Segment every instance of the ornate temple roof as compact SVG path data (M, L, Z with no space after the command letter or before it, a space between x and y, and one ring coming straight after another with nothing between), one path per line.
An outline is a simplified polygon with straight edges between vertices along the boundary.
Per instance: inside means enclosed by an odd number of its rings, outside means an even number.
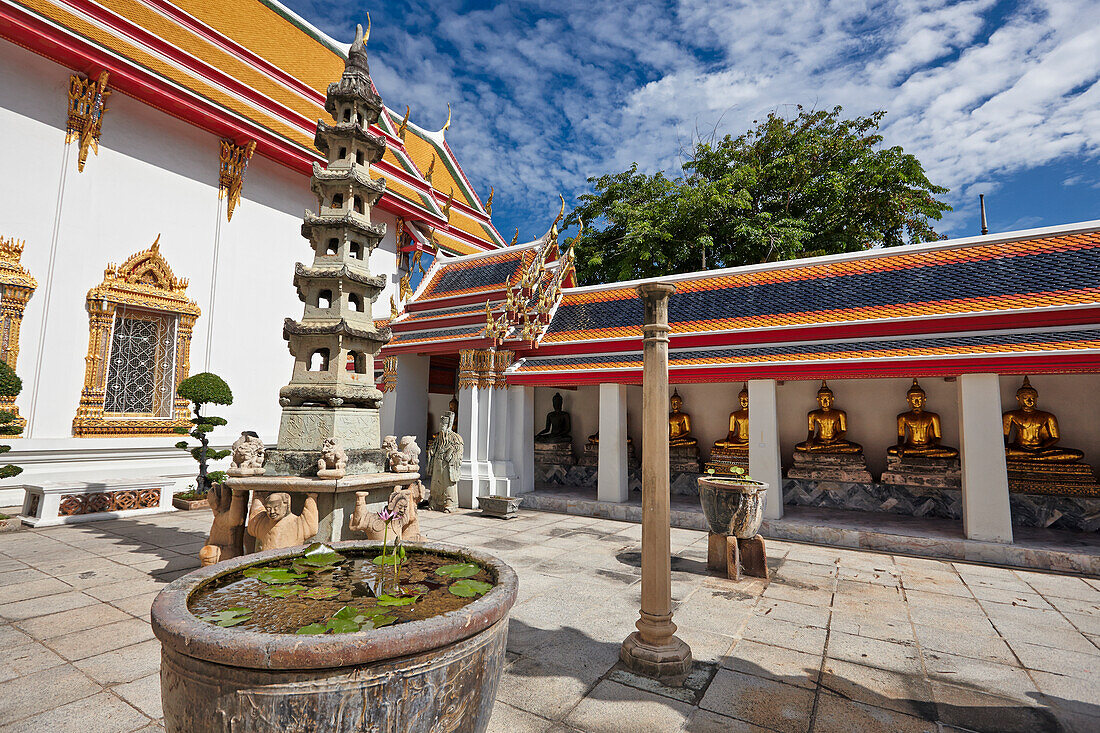
M675 381L718 381L753 378L796 379L850 376L953 375L975 370L1058 371L1096 370L1100 359L1100 221L1081 224L659 278L678 287L669 302L671 378ZM638 282L565 289L536 352L520 354L508 377L514 383L574 384L604 381L637 382L641 379L641 306L634 289Z
M213 0L144 0L141 4L123 0L0 0L0 36L78 71L110 71L109 87L239 144L254 139L256 152L309 175L314 161L322 160L313 142L317 121L329 118L324 108L327 85L342 74L347 50L274 0L238 0L230 6ZM380 207L436 231L435 242L450 253L469 254L505 245L441 132L431 132L404 120L404 114L385 109L372 133L384 137L389 149L377 167L388 183ZM453 197L449 219L442 208Z

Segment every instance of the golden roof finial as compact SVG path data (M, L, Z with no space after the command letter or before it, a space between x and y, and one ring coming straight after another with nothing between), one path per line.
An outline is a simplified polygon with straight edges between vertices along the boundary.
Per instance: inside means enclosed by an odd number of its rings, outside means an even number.
M159 252L159 240L161 235L159 232L156 237L154 242L150 248L152 252Z
M391 321L397 319L399 315L399 311L395 299L392 294L390 297L390 302L391 310L390 315Z
M515 245L518 241L518 225L514 234L511 240L510 245L510 246Z
M448 109L448 116L446 122L441 130L442 133L448 130L451 124L451 117L452 115L451 110L451 106L448 101L447 105Z
M444 205L442 210L445 219L449 220L450 215L452 206L454 201L454 191L452 186L448 200Z
M408 122L410 114L410 108L407 104L406 112L397 132L398 135L401 140L404 141L407 129Z
M554 230L557 224L562 221L564 215L565 205L565 201L563 196L559 192L559 197L561 201L561 208L558 215L552 223L551 230Z
M433 152L431 161L425 174L425 178L430 185L432 184L432 178L435 164L436 160L436 156L434 152Z
M492 216L492 207L494 195L494 190L491 185L490 193L486 203L486 212L488 216Z

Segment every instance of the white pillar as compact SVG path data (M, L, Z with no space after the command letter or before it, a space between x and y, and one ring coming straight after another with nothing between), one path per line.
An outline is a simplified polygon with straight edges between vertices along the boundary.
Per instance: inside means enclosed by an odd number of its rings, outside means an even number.
M627 415L626 386L616 384L599 384L599 447L598 470L598 501L622 503L628 500L629 494L627 452Z
M428 387L429 357L409 354L402 354L397 357L396 385L393 391L385 393L380 413L381 429L382 436L394 435L399 438L404 435L416 435L418 445L422 448L421 459L421 473L426 468L423 464L427 454L423 451L427 441Z
M475 386L459 389L459 423L457 430L463 440L463 456L458 487L459 505L464 508L477 508L476 497L478 493L478 483L483 471L484 460L479 460L479 455L484 456L482 427L485 421L480 413L485 401L480 393L487 390Z
M968 539L1012 543L1011 516L1003 435L999 376L995 374L967 374L959 376L958 381L964 534Z
M487 492L496 495L510 496L514 494L512 485L516 477L511 451L512 445L512 426L510 422L510 414L511 402L508 388L497 388L492 390L492 405L491 409L492 419L488 426L488 436L490 441L489 458L492 474L492 480Z
M783 487L782 468L779 443L777 395L776 379L748 380L749 412L749 473L752 478L769 483L765 516L770 519L778 519L783 517Z
M508 432L511 439L510 454L516 477L512 490L513 495L532 491L534 487L534 396L535 388L530 386L517 386L508 389L510 405L508 413L509 417Z

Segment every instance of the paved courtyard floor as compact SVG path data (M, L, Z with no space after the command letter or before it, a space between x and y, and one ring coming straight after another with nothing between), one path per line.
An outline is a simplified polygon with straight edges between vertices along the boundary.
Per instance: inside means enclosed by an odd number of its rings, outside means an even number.
M616 667L619 644L632 629L639 603L640 525L524 510L518 519L504 522L469 513L446 516L423 511L421 524L429 538L483 548L510 563L520 574L520 595L511 616L507 668L501 683L490 729L499 733L591 731L791 731L1100 731L1100 580L768 541L772 580L733 582L706 572L706 533L672 529L674 619L698 662L696 691L651 690ZM147 623L151 600L165 583L194 567L209 525L206 510L0 534L0 730L99 733L160 730L159 647Z

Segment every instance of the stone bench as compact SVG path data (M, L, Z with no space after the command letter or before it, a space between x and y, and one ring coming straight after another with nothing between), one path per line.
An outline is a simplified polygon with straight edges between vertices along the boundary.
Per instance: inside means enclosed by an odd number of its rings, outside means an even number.
M171 501L175 480L163 477L147 479L108 479L82 482L78 481L50 482L24 485L25 495L22 511L23 522L34 527L43 527L106 519L121 518L174 511Z

